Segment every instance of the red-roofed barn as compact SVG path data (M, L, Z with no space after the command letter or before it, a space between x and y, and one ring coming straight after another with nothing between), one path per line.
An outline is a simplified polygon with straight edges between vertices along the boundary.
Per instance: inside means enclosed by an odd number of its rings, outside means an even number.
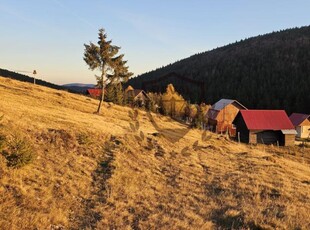
M278 144L283 146L287 146L294 145L295 140L296 132L292 123L284 110L240 110L233 123L236 127L237 134L242 142L256 144L254 143L271 144Z
M297 137L302 138L306 138L310 137L310 115L307 114L293 113L289 118L294 126L297 132Z

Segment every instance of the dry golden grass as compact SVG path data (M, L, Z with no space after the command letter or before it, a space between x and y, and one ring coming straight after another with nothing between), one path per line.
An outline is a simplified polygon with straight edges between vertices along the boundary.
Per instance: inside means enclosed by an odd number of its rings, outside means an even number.
M101 115L92 114L96 109L97 101L85 97L0 77L0 115L4 114L3 126L0 131L7 136L15 135L25 138L34 149L36 158L32 163L20 169L14 169L7 166L5 158L0 154L0 229L248 229L309 229L310 197L310 149L294 148L282 148L262 146L250 146L239 144L210 133L206 141L201 140L202 133L198 130L189 130L184 126L166 117L152 115L158 127L154 127L146 113L140 111L137 119L139 126L137 131L132 131L130 124L137 125L128 115L130 108L104 104ZM141 130L144 135L144 140L137 140ZM192 147L196 140L200 148ZM159 131L161 135L151 135ZM187 152L183 149L188 146Z

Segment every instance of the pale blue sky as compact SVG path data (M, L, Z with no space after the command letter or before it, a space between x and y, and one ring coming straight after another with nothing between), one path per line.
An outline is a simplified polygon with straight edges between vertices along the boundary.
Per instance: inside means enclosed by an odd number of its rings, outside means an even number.
M0 0L0 68L15 70L31 71L35 68L38 73L37 77L58 84L75 82L90 83L95 83L94 73L89 70L83 59L84 44L90 41L97 42L98 28L105 28L108 35L115 45L121 46L121 53L124 53L130 69L135 75L143 73L187 57L199 52L205 51L249 37L298 26L310 25L310 0L304 0L203 0L126 0L116 0L112 1L100 0L9 0Z

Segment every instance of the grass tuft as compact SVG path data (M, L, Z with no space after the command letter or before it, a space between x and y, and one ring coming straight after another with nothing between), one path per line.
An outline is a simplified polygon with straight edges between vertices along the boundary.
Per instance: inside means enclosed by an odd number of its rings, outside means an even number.
M79 133L77 136L77 140L80 145L87 145L91 143L92 142L91 139L87 133Z

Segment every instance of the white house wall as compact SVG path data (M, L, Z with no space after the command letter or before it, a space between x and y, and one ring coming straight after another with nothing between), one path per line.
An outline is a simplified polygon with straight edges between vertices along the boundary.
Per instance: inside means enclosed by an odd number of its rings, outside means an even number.
M297 126L296 129L297 133L297 137L302 138L308 138L309 136L310 130L309 132L310 126Z

